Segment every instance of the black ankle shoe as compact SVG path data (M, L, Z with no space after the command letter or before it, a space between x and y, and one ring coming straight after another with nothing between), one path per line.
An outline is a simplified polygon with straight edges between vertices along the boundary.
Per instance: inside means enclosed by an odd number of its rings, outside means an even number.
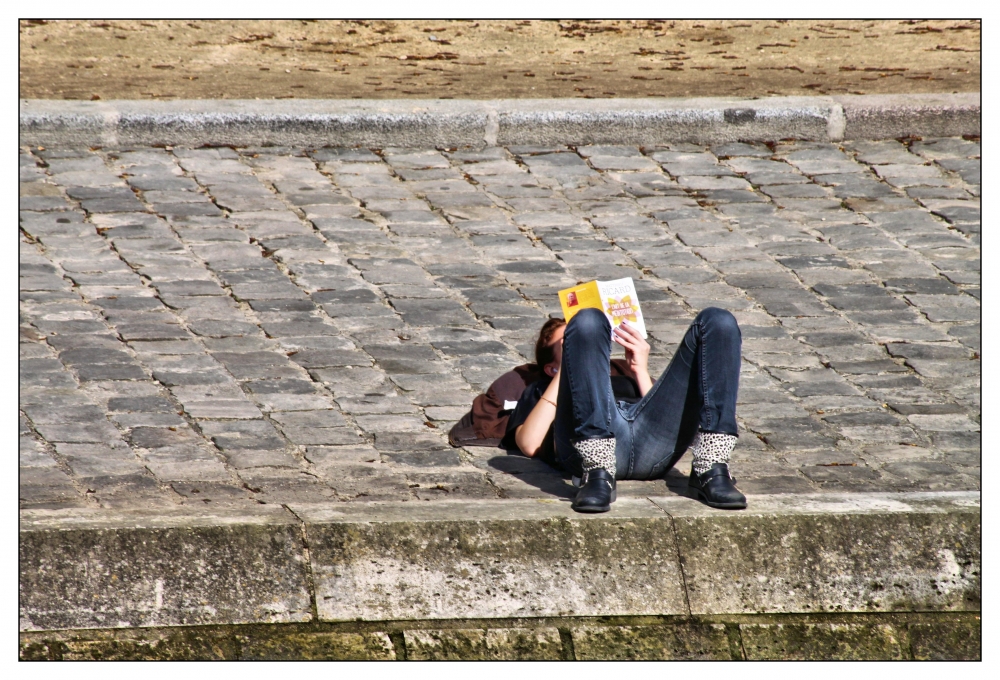
M707 471L699 475L692 469L689 479L689 487L697 491L698 497L711 507L722 509L745 509L747 505L746 497L735 487L734 481L729 472L728 465L724 463L716 463Z
M610 506L616 499L616 483L614 477L606 470L598 468L585 473L581 483L580 489L572 505L573 509L578 512L589 513L595 513L606 512L610 510Z

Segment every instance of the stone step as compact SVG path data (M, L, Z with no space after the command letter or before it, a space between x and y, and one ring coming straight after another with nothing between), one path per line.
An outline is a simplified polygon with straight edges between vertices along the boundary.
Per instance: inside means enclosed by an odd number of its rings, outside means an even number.
M303 146L336 144L344 146L403 147L489 145L717 143L735 141L775 141L789 138L820 141L899 138L909 136L980 135L980 92L945 94L867 95L753 98L472 100L252 100L101 101L25 100L20 101L19 143L34 145L70 144L79 146L180 145L242 146L253 145Z
M980 612L980 498L976 491L750 496L747 511L717 511L683 497L622 498L607 515L578 515L562 500L461 501L263 506L252 512L198 512L77 509L22 510L20 530L20 629L24 634L58 630L281 624L358 623L416 620L425 622L597 617L724 617L854 613L868 615L909 612Z

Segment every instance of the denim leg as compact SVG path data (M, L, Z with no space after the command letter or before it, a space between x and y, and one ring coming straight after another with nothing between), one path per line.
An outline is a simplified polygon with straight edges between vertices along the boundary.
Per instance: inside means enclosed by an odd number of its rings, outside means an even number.
M614 401L610 378L611 326L602 311L589 308L576 313L566 327L563 342L563 353L559 376L560 383L554 435L557 457L569 471L579 470L579 463L572 443L581 439L617 437L616 453L619 475L626 469L629 447L628 424L622 417Z
M682 456L698 430L737 435L735 415L741 356L741 336L736 320L730 312L717 308L707 308L698 314L685 335L668 367L641 401L632 408L626 417L632 421L633 454L631 467L624 476L634 479L647 479L659 477Z
M610 360L611 346L610 325L605 315L599 310L589 308L580 311L571 319L566 328L563 341L563 356L559 374L560 382L560 403L567 401L571 407L572 431L571 440L611 437L611 414L614 407L610 376ZM562 399L563 395L570 396L569 400Z

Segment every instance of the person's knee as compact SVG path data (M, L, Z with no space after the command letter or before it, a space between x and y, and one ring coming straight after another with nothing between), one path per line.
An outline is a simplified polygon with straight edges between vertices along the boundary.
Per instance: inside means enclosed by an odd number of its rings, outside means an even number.
M610 325L605 314L601 310L594 308L585 308L576 313L570 320L567 328L566 333L593 335L603 334L606 335L610 333Z
M697 316L695 320L714 331L733 335L738 338L740 334L739 326L735 317L730 311L715 307L704 308Z

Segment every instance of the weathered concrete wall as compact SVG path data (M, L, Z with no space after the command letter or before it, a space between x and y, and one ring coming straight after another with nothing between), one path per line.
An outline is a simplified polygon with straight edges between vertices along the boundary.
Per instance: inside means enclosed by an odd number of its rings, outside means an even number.
M205 659L262 660L310 659L317 660L680 660L805 659L908 660L981 658L981 621L977 613L911 614L788 615L749 615L725 617L625 617L513 619L288 624L36 632L20 634L20 658L24 660Z
M682 497L621 499L608 515L580 516L556 500L292 505L239 514L115 513L107 511L41 510L22 512L20 564L22 652L27 657L67 656L241 658L396 658L405 646L407 658L565 658L571 652L577 658L857 658L964 657L977 648L980 601L980 512L977 492L755 496L746 512L716 512ZM928 612L926 619L900 621L898 613ZM384 624L407 620L409 628Z
M351 506L335 512L328 507L291 506L306 524L316 588L318 616L322 620L437 619L524 616L572 616L682 614L687 608L673 532L665 513L643 499L622 499L608 516L582 520L562 504L523 502L438 503L428 507L400 504L370 508Z
M974 495L911 494L905 495L819 497L760 497L748 512L722 513L680 498L623 499L612 514L582 519L563 505L533 502L453 503L425 507L400 504L367 507L291 506L306 524L320 621L527 616L573 616L872 611L972 610L979 608L979 514Z
M162 509L146 512L27 511L23 513L19 545L21 629L110 628L253 622L295 622L311 620L312 614L301 530L294 518L277 506L262 507L256 512L241 511L239 515L171 513Z
M746 512L718 515L705 506L679 503L673 498L661 506L673 517L691 614L866 611L976 610L980 601L980 516L974 507L960 504L970 500L927 493L894 496L796 499L774 495Z

